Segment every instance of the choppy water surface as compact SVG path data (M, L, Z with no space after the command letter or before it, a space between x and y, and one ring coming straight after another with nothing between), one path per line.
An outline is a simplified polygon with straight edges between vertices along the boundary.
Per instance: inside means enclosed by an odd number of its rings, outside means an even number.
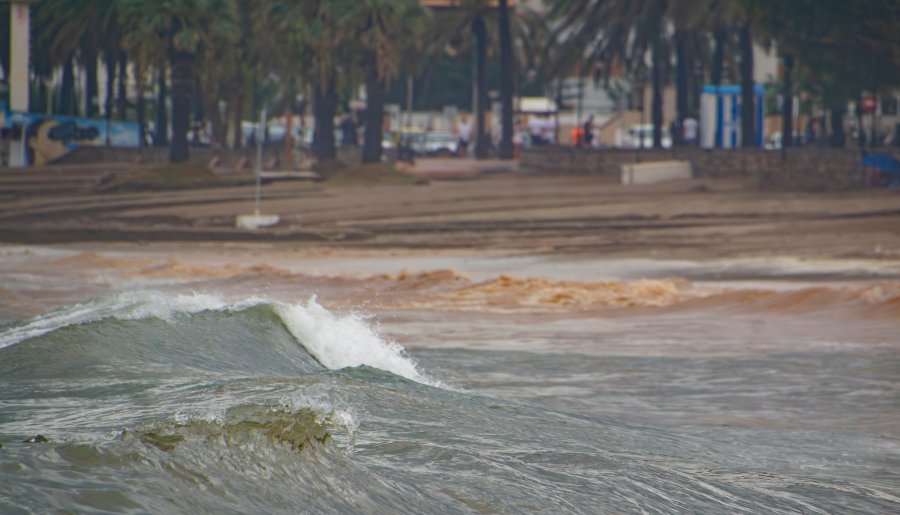
M501 262L488 259L440 268L404 272L401 260L382 259L374 271L337 263L329 273L304 274L278 260L200 263L134 256L62 255L12 249L0 269L0 444L0 513L88 512L401 513L549 513L884 513L900 511L900 363L897 330L900 325L900 286L881 270L862 267L860 275L797 284L766 272L765 283L720 284L692 269L674 278L644 264L617 264L622 276L594 272L586 261L561 268L558 260L495 273Z

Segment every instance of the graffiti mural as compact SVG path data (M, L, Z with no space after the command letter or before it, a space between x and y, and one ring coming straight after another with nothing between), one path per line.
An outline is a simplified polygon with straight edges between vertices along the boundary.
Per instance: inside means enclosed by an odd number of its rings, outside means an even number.
M80 146L102 146L135 148L139 147L139 125L135 122L109 121L105 120L9 111L3 105L1 126L24 135L24 142L28 164L39 165L50 163L64 156Z

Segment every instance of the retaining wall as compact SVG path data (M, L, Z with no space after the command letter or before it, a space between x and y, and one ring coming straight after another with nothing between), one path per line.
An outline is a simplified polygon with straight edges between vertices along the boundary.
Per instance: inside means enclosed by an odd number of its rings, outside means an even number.
M722 149L706 150L694 147L678 147L670 149L641 149L637 150L615 149L588 150L561 146L547 146L522 150L520 157L520 170L546 174L577 174L619 177L621 164L669 160L685 160L691 163L695 177L740 177L756 179L760 187L816 189L839 189L865 186L871 176L861 163L861 153L855 149L839 149L816 147L794 148L782 151L755 149ZM900 148L876 149L900 159Z

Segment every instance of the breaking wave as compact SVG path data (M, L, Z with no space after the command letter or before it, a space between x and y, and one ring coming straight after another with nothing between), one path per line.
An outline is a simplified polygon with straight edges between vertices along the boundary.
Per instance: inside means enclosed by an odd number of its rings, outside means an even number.
M336 314L323 307L313 298L304 304L278 302L256 297L230 302L220 295L198 294L171 294L155 291L139 291L115 294L66 307L10 326L0 332L0 349L71 328L84 327L100 335L110 332L114 321L164 321L164 327L153 327L156 337L171 342L180 342L185 346L195 344L198 332L215 333L221 330L222 325L238 316L249 335L266 333L267 315L274 316L304 350L323 366L332 370L352 367L367 366L393 373L411 380L429 383L400 345L380 337L371 318L355 313ZM219 343L241 344L225 333L215 336ZM264 313L255 315L253 308L262 309Z

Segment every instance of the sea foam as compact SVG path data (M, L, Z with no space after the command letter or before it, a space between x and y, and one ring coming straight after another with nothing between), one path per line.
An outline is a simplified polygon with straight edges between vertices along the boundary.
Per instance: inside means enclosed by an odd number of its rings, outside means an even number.
M413 360L405 355L404 349L398 344L384 340L377 333L364 317L358 314L337 315L320 306L313 297L306 305L294 304L277 304L276 310L291 333L324 367L331 369L338 369L365 365L387 371L417 382L431 383L419 373Z

